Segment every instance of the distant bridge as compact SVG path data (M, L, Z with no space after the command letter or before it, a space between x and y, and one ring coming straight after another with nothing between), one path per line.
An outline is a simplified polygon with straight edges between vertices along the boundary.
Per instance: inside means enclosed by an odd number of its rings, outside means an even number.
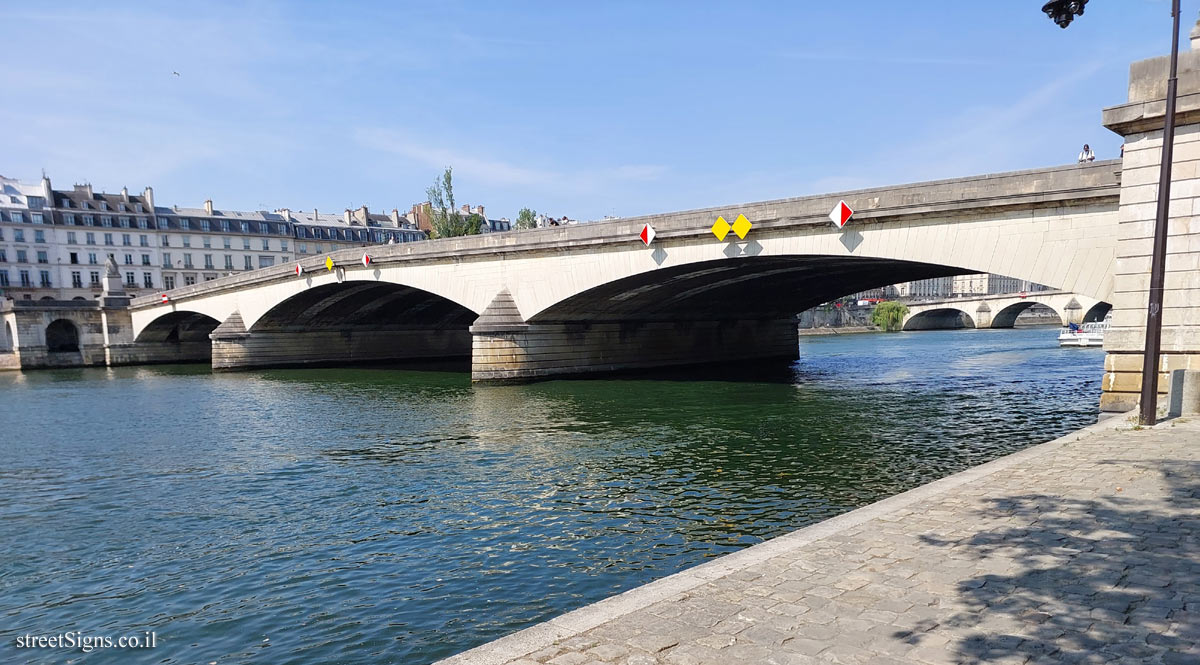
M1057 314L1063 325L1101 320L1111 308L1110 304L1095 297L1063 291L1041 291L1022 294L1001 294L981 296L971 296L933 301L914 302L908 304L908 311L903 324L903 330L920 330L971 327L976 328L1011 328L1020 314L1035 305L1040 305L1050 308Z

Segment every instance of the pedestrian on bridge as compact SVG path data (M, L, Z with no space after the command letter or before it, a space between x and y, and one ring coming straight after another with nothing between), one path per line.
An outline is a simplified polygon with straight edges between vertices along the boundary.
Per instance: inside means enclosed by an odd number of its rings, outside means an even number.
M1088 144L1084 144L1082 151L1079 153L1078 160L1080 164L1094 161L1095 157L1094 152L1090 148Z

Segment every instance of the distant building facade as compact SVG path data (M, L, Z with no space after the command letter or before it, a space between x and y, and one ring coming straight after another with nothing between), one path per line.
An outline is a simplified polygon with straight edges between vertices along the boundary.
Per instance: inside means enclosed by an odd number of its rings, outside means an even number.
M95 192L89 184L76 185L70 190L54 190L48 177L33 185L0 176L0 295L15 299L93 300L102 294L105 261L111 256L117 266L125 292L136 296L209 280L228 274L294 261L300 257L352 247L425 240L427 235L394 208L390 214L371 213L366 206L339 215L297 212L286 209L248 212L215 208L211 200L199 208L156 206L152 187L139 194Z

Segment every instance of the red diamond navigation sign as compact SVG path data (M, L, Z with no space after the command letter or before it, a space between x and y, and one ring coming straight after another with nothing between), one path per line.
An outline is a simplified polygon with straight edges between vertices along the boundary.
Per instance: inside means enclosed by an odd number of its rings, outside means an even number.
M854 212L842 199L834 208L829 215L830 220L834 222L840 229L844 226L854 213Z
M368 254L364 253L362 259L362 263L365 267L369 267L371 263L372 259Z
M649 224L645 224L639 235L644 244L648 246L656 238L656 233L653 227Z

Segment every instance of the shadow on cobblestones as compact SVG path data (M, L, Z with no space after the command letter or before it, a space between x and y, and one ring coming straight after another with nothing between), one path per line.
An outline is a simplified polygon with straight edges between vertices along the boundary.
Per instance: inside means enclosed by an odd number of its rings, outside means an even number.
M931 622L892 636L918 646L932 628L957 638L949 647L964 663L1015 662L1094 663L1133 662L1200 663L1200 517L1200 463L1175 460L1138 469L1127 462L1110 462L1141 473L1162 473L1170 489L1169 497L1147 500L1110 487L1111 495L1085 499L1029 494L991 499L979 517L990 522L1007 515L1013 527L985 530L962 540L922 536L925 543L951 549L951 556L1001 566L998 571L967 578L958 584L958 597L945 601L957 609L939 625Z

